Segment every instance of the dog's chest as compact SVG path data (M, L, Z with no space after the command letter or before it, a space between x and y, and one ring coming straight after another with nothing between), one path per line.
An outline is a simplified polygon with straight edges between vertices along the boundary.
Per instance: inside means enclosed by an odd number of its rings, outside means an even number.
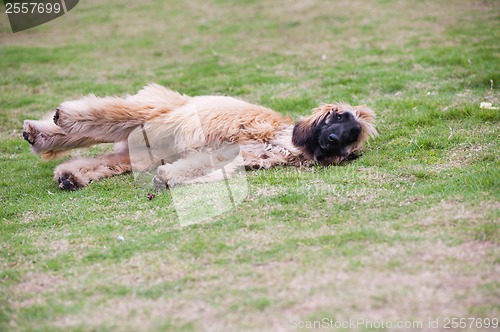
M304 166L308 161L300 150L292 143L293 125L283 128L276 136L276 137L267 143L265 149L266 153L278 156L281 156L285 160L285 164L293 166Z

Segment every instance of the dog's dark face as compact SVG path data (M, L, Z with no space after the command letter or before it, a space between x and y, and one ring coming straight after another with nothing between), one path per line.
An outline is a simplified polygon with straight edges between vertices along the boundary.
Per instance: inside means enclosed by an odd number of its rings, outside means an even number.
M319 116L315 119L307 119L299 122L294 127L292 139L293 143L301 149L305 155L323 165L336 164L353 156L353 147L360 139L362 128L355 115L349 111L345 111L341 112L335 109L327 113Z

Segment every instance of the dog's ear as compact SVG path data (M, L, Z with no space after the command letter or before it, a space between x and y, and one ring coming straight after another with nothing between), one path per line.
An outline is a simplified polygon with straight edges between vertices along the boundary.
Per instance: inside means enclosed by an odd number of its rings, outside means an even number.
M292 143L297 146L300 147L306 147L310 145L311 143L312 138L313 134L313 127L309 121L303 120L301 120L297 122L297 123L294 127L292 137Z
M318 127L325 123L327 117L333 112L337 112L336 106L332 104L324 104L313 110L313 114L309 116L298 121L293 130L292 140L293 144L304 149L304 150L312 155L315 147L313 142L315 133Z
M374 126L375 112L371 109L363 105L354 107L354 112L356 116L357 120L361 125L362 129L361 140L364 141L368 140L370 138L375 138L378 134Z

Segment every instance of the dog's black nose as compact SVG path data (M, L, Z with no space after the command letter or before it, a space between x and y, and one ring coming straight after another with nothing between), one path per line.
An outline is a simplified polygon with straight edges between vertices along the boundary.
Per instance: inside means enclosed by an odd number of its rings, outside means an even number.
M328 137L329 141L333 142L334 143L338 144L340 141L339 137L335 134L330 134Z

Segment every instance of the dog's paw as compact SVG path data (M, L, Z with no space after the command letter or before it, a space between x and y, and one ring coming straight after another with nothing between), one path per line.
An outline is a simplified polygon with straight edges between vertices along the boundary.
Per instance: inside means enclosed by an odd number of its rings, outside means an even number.
M66 101L62 103L55 109L53 117L53 122L59 127L66 133L73 133L81 130L85 131L85 126L78 125L78 123L92 121L99 117L99 113L94 114L88 103L86 102L86 98L80 100Z
M65 132L67 133L71 133L74 128L75 122L71 115L62 107L66 104L63 104L57 108L54 113L53 118L53 122Z
M171 164L168 164L158 167L157 172L153 179L153 185L154 185L156 189L169 189L171 185L171 181L172 177L171 176L172 166Z
M153 184L156 189L159 190L169 189L169 186L168 181L164 180L160 177L158 175L154 177L153 178Z
M58 121L60 117L60 110L58 107L55 111L53 118L53 122L57 125L58 125Z
M82 185L77 181L76 177L69 173L64 173L57 177L57 181L59 185L59 188L65 190L75 190L79 189L84 186Z
M29 120L25 120L24 122L23 133L23 137L30 145L34 145L36 140L37 134L38 136L38 131L34 127Z
M346 157L346 161L350 161L358 159L360 156L360 154L353 152L351 153Z
M71 123L69 121L67 113L59 106L55 111L53 117L53 122L58 126L62 128L68 127Z

